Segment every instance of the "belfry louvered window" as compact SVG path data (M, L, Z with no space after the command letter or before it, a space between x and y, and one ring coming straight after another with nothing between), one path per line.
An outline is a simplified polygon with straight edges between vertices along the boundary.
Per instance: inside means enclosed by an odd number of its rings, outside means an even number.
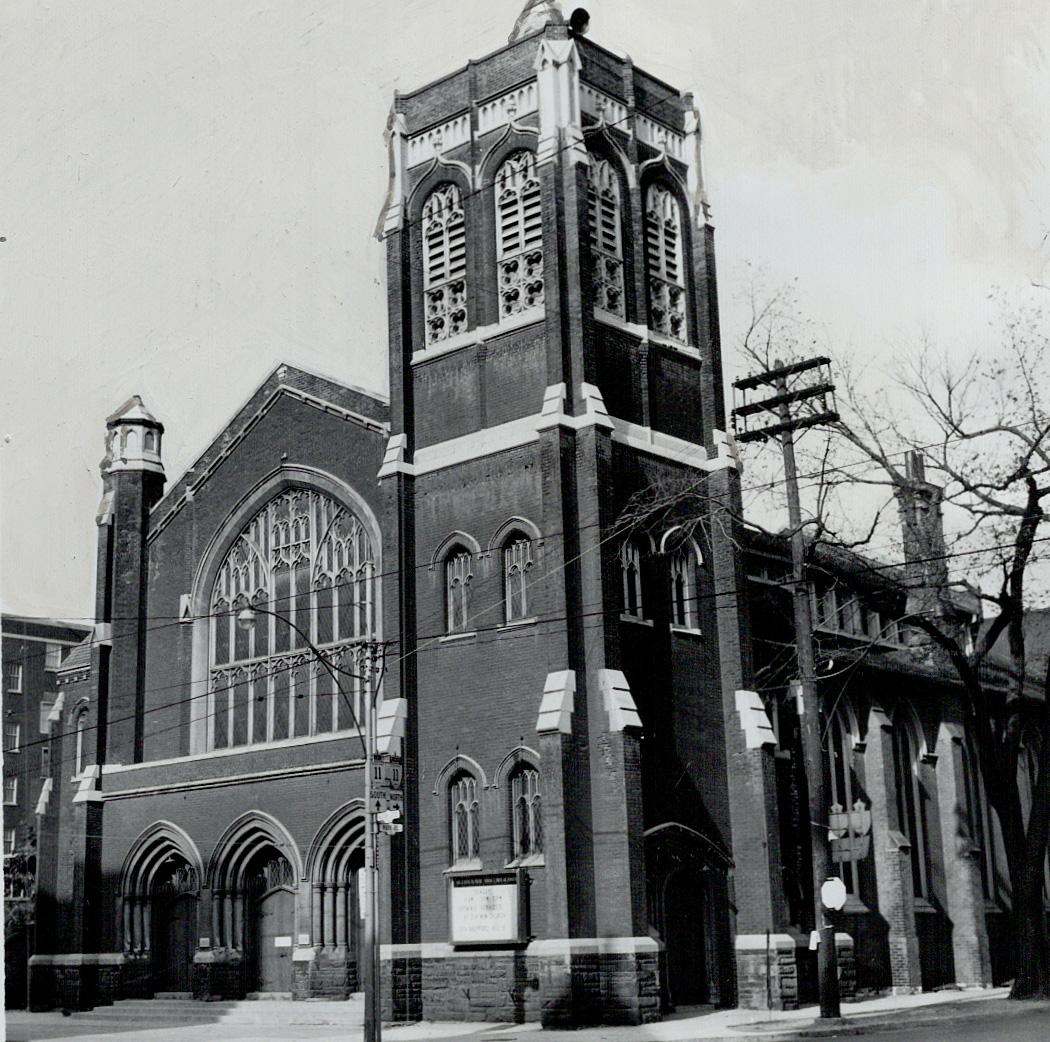
M592 162L588 191L588 203L595 297L595 307L620 317L624 317L624 286L621 223L621 206L619 182L612 164L605 159Z
M449 789L450 813L451 860L453 865L474 862L480 857L480 810L477 789L477 782L473 775L464 772L459 774L452 782Z
M499 314L501 321L544 304L541 192L534 155L528 151L519 151L511 155L499 168L495 180Z
M661 185L654 184L649 188L646 198L646 250L649 285L651 327L657 331L682 342L686 341L685 288L683 262L681 216L678 202L672 193Z
M207 716L207 748L218 749L333 732L354 727L360 715L367 640L376 634L375 561L371 541L359 518L325 494L297 487L275 496L241 531L220 566L214 583L211 606L211 661ZM312 642L336 668L347 671L338 687L310 649ZM258 609L247 630L238 625L238 613L246 608Z
M460 190L453 184L445 184L433 190L424 206L422 223L426 344L437 344L465 331L467 327L466 284L466 245L464 212Z

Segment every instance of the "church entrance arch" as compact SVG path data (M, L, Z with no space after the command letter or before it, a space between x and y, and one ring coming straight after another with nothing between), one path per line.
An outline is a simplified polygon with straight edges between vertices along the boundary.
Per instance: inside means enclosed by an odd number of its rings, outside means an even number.
M677 823L667 823L646 832L647 889L650 924L664 944L663 983L664 1003L671 1008L704 1004L725 1005L732 1003L732 991L726 894L726 862L720 848L692 829Z
M247 991L255 992L292 992L292 958L294 931L294 880L289 862L274 848L259 852L247 869L244 886L246 919L243 942Z
M213 945L238 961L242 969L242 985L245 992L291 993L293 989L293 954L297 928L296 897L302 872L298 849L286 830L275 818L258 811L251 811L232 824L217 846L209 874L211 885L211 917Z
M128 974L146 994L161 992L190 992L192 988L193 960L198 938L198 902L203 872L198 851L188 835L170 822L157 822L138 837L127 855L121 874L123 925L123 950L131 965L141 967L141 971Z

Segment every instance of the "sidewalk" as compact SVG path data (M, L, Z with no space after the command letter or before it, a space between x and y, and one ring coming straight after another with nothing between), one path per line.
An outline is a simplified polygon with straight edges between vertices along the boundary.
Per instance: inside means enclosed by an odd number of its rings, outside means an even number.
M1035 1004L1008 1002L1006 988L966 991L949 991L911 996L891 996L845 1004L840 1021L820 1021L814 1008L768 1014L752 1010L687 1009L658 1023L636 1027L605 1027L544 1031L536 1024L476 1023L425 1023L384 1026L384 1042L595 1042L689 1042L714 1039L741 1042L851 1036L871 1033L887 1027L917 1027L1005 1017L1032 1011ZM133 1011L122 1004L64 1018L60 1013L30 1014L18 1011L7 1012L7 1038L15 1041L75 1038L82 1042L200 1042L221 1037L226 1042L351 1042L361 1036L360 1001L311 1003L276 1002L239 1004L233 1011L210 1009L208 1004L188 1004L200 1020L195 1024L163 1026L144 1009L140 1020L117 1023L114 1016L127 1018ZM1050 1005L1045 1004L1050 1024Z

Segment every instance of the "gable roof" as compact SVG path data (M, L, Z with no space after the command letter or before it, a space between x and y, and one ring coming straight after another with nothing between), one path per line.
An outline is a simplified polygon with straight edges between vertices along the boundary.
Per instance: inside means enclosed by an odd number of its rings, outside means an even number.
M357 424L366 429L386 436L389 432L389 402L374 392L343 384L282 362L266 379L214 438L205 450L151 509L150 537L164 528L189 500L195 490L204 484L215 470L278 400L286 396Z

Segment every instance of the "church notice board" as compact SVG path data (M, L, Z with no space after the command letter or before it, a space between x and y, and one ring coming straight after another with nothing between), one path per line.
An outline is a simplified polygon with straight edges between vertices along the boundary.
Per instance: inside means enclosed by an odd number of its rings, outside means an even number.
M517 871L455 875L450 877L449 905L450 915L450 942L457 946L515 944L525 943L528 939L527 883L524 873Z

